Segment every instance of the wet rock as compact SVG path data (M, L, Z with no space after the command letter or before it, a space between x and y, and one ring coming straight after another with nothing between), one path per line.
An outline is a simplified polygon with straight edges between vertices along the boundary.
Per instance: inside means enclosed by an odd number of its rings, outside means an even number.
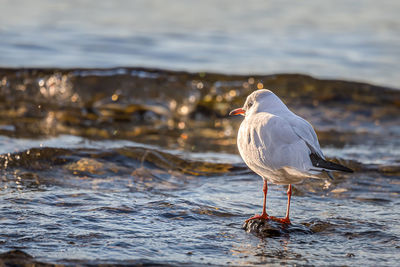
M30 259L34 258L30 255L20 250L11 250L11 251L4 253L0 254L0 259L4 260L5 259L12 259L17 258L26 259Z
M7 252L0 254L0 266L52 266L54 265L44 263L36 262L32 256L20 250L12 250Z
M262 237L274 237L281 236L283 233L280 226L276 223L272 221L270 221L259 219L255 219L257 220L252 220L244 223L242 227L244 229L248 232L256 235Z
M300 233L308 234L313 233L309 229L302 225L285 224L271 220L255 219L244 223L242 227L246 232L251 233L257 236L262 238L277 237L290 234L295 232Z
M335 225L329 222L325 222L317 219L313 220L311 220L307 222L303 222L302 225L303 225L309 229L312 233L317 233L326 231L331 229L335 227Z

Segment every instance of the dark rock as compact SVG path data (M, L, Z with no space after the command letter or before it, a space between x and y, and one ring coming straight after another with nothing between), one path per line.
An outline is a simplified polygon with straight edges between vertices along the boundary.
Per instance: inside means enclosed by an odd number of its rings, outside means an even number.
M244 223L243 226L243 230L244 228L247 232L252 233L258 236L263 237L273 237L280 236L284 234L282 230L281 232L281 228L276 222L268 220L256 219Z
M32 256L20 250L12 250L7 252L0 254L0 266L53 266L55 265L44 263L36 262Z
M244 223L242 227L246 232L251 233L261 238L279 237L280 236L288 235L295 232L298 233L309 234L313 233L308 228L302 225L285 224L273 220L255 219Z
M1 260L16 259L30 259L34 258L30 255L20 250L16 249L17 250L13 250L0 254L0 258Z

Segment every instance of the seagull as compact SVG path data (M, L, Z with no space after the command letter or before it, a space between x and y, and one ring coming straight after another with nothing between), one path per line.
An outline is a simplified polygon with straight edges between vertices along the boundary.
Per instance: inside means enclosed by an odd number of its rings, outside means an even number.
M263 204L263 210L261 215L256 214L245 222L256 219L274 220L286 224L290 224L289 213L292 190L292 184L297 184L308 178L332 178L331 171L354 172L351 169L336 163L326 160L321 150L317 136L313 128L309 122L293 113L272 91L263 89L252 92L247 98L243 107L231 111L228 115L243 115L244 119L241 124L238 132L237 141L238 149L241 156L248 167L257 174L262 177L264 181L263 190L264 195ZM268 183L288 185L287 195L288 199L285 218L278 218L268 215L266 211L266 200L268 188Z

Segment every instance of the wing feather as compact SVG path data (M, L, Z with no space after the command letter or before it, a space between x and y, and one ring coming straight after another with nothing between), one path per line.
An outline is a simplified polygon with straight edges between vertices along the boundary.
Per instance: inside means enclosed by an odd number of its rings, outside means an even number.
M287 120L294 131L301 139L305 141L311 150L311 152L315 153L322 158L325 159L325 158L322 151L321 150L319 142L316 134L312 126L309 122L302 118L294 114L293 115L295 116L292 116Z
M251 120L246 122L242 130L243 134L239 134L244 140L239 140L239 150L244 160L250 167L253 166L257 169L263 169L267 168L275 170L288 166L295 168L299 170L308 171L312 165L309 156L311 152L307 144L294 130L287 120L278 116L266 113L259 113L253 116Z

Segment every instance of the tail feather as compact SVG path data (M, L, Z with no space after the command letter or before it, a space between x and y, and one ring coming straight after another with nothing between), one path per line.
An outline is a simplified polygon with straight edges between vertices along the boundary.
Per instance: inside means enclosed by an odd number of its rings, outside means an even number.
M352 173L353 172L355 172L351 169L342 165L329 161L323 159L315 153L311 153L310 156L311 161L314 167L322 168L328 170L334 170Z

